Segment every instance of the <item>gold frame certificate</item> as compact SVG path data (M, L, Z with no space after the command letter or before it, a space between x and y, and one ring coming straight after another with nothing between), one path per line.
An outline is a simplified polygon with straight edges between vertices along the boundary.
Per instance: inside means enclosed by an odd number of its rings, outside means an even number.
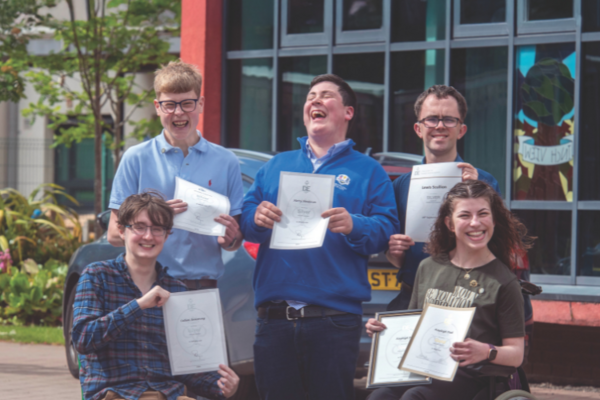
M405 311L395 311L376 313L376 319L386 325L387 329L381 332L376 332L373 337L366 387L371 388L392 386L423 385L431 383L431 378L410 372L400 370L398 366L421 316L421 310L409 310Z
M451 358L450 348L454 342L463 342L470 327L475 311L475 307L469 308L454 308L427 304L424 309L416 328L399 366L402 370L424 375L444 381L453 381L459 363Z

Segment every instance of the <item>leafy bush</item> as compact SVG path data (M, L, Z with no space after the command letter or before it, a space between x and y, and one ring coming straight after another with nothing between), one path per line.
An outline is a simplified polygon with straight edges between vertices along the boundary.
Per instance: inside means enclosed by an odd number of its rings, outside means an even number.
M14 189L9 188L0 190L0 250L10 253L13 265L20 267L26 259L32 259L39 264L44 264L51 259L68 262L74 251L79 247L81 240L81 226L76 212L69 208L58 204L56 196L63 196L75 204L78 204L76 200L63 191L62 187L52 184L43 184L34 190L27 198ZM39 194L39 200L35 199Z
M9 261L4 261L6 266L6 272L0 271L0 322L16 325L35 325L58 326L61 322L63 287L68 267L66 263L53 260L48 260L43 266L30 259L23 261L21 270L11 265Z

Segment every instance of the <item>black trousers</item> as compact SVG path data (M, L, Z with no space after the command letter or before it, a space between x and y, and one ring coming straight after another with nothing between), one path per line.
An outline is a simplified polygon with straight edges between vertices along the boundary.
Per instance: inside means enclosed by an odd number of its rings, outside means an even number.
M476 378L459 368L453 382L449 382L433 379L432 384L428 385L409 387L411 386L380 388L374 391L368 398L368 400L463 400L471 400L483 389L489 386L489 378Z

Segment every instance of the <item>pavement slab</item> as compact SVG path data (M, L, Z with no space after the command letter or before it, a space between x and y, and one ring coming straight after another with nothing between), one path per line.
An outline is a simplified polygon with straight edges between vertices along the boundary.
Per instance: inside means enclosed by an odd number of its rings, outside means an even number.
M5 400L57 399L81 399L81 390L79 382L69 372L66 359L64 346L43 345L35 344L22 344L0 341L0 399Z

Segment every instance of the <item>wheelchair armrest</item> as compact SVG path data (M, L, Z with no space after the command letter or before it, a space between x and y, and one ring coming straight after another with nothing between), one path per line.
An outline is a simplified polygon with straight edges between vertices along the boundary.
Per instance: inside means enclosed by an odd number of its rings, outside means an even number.
M469 371L473 372L480 376L485 377L507 377L517 372L517 368L509 366L504 366L500 365L492 364L488 362L484 362L466 366L465 368Z

